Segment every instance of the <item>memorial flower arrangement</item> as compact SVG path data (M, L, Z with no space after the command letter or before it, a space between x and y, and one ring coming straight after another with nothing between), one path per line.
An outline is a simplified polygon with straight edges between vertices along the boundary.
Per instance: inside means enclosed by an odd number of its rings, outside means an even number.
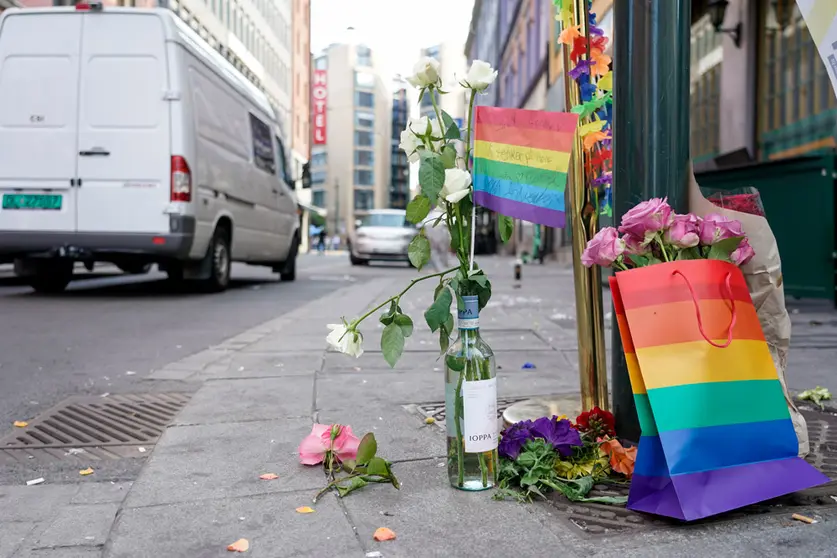
M500 445L499 491L495 499L511 498L529 502L535 497L545 498L546 492L557 491L572 501L580 501L621 504L627 500L622 497L587 497L595 484L609 480L618 481L617 475L628 479L632 476L637 447L624 448L615 437L613 414L596 408L578 416L574 424L564 417L543 417L533 421L525 420L514 424L502 431Z
M582 263L588 267L595 265L624 270L673 261L705 259L723 260L741 266L750 261L755 254L744 233L740 222L718 214L711 214L701 218L692 214L679 215L674 212L665 199L655 198L636 205L624 215L619 228L607 227L599 231L588 243L582 255Z

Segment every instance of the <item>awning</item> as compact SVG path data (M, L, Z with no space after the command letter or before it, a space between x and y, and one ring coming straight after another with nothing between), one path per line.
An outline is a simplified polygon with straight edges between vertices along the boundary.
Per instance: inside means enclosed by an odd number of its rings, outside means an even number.
M300 207L310 212L312 212L321 216L324 217L327 215L327 210L323 208L320 208L304 202L299 201L298 204Z

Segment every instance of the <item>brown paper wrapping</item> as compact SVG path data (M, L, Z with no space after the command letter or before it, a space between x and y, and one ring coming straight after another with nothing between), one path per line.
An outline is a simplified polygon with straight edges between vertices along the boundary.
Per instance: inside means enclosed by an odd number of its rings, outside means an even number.
M799 444L799 457L805 457L809 452L809 441L806 421L795 405L788 391L785 375L791 332L791 321L785 305L780 256L776 240L767 220L763 217L717 207L703 196L690 165L689 203L690 211L701 217L713 213L720 214L740 221L749 241L755 252L755 257L742 268L756 310L783 389Z

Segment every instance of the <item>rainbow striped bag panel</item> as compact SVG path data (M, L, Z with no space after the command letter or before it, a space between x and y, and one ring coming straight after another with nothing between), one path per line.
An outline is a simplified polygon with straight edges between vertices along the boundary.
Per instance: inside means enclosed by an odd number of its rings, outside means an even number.
M829 482L828 478L798 456L798 443L783 392L743 275L735 265L717 260L694 260L665 263L617 273L609 280L642 433L627 508L683 520L695 520Z

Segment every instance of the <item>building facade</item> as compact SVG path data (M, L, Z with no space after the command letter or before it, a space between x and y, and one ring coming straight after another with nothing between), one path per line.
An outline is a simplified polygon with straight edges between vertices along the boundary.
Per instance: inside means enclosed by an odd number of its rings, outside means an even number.
M329 234L345 235L352 230L356 219L371 209L388 207L390 202L390 164L392 137L392 92L385 84L372 50L365 45L349 42L331 46L315 58L314 72L324 72L327 85L327 96L325 104L325 129L322 137L313 141L311 162L312 184L312 204L327 209L326 227Z
M310 0L292 0L291 30L292 34L292 76L291 111L290 174L294 182L295 191L300 210L301 230L307 232L310 222L310 212L319 210L311 205L311 188L303 188L302 178L304 165L310 160L312 134L310 125L311 107L311 81L312 61L310 49L311 21ZM309 239L307 234L302 234L300 250L304 252L308 250Z
M410 197L410 164L406 154L399 148L401 132L406 129L410 111L407 83L400 79L393 82L391 133L389 201L389 208L405 209Z

